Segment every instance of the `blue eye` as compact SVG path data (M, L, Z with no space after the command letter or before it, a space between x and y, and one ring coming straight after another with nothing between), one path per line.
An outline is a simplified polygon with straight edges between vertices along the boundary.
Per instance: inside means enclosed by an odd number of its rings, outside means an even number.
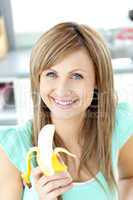
M45 75L48 77L49 77L53 78L57 76L56 73L52 72L49 72ZM75 78L76 80L83 79L83 76L77 73L76 72L73 76L77 78Z
M75 79L83 79L83 76L77 73L76 73L73 75L77 78Z
M49 72L45 75L48 77L54 77L55 75L55 73L53 72Z

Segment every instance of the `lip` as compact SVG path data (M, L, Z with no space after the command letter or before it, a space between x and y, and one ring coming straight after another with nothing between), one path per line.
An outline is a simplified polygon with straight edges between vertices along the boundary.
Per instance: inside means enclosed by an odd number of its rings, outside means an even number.
M76 98L72 104L64 105L63 105L56 103L54 98L52 98L53 101L56 106L62 109L68 109L72 107L74 105L76 105L74 104L78 102L78 98L77 100Z

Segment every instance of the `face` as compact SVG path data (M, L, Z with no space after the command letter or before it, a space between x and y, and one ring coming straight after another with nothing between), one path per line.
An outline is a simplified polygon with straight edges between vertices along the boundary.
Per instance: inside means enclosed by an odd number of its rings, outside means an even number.
M95 78L94 67L92 62L88 55L86 50L82 48L82 49L76 51L70 54L69 54L56 64L52 66L48 69L43 71L40 77L40 94L44 102L50 110L53 117L60 119L65 119L72 118L78 116L80 116L85 113L86 110L91 103L93 96L94 89L95 85Z

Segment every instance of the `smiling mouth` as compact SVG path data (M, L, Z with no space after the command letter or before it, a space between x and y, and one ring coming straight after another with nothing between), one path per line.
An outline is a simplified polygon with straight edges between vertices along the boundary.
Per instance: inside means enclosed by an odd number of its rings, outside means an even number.
M69 108L70 107L78 101L78 99L71 101L60 101L53 98L52 99L53 101L58 107L63 108Z

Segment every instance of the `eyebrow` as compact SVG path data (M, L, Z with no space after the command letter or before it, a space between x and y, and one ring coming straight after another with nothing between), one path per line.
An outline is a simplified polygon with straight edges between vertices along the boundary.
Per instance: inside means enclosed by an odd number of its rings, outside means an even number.
M71 73L75 71L81 71L87 73L85 70L76 68L76 69L73 70L68 73ZM57 71L51 68L47 69L50 70L51 70L55 72Z

